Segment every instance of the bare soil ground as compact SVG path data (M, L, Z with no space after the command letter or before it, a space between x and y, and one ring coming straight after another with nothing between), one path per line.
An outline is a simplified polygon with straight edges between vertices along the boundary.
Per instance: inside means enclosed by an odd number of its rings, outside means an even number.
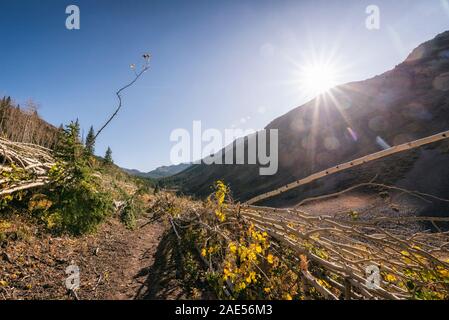
M371 207L380 205L385 205L385 201L373 194L354 193L352 194L346 194L332 198L312 202L299 207L303 210L318 215L327 213L333 215L338 215L345 214L351 211L365 211Z
M363 191L353 191L327 198L309 202L299 206L298 208L312 214L321 215L344 216L349 214L355 212L362 218L414 216L419 216L425 207L432 203L432 199L414 196L398 191L388 191L378 192L365 190Z
M437 208L440 206L441 202L433 199L413 196L399 191L391 191L377 192L365 190L347 192L334 197L312 201L296 207L308 213L316 215L328 215L343 219L352 219L355 217L362 220L370 220L374 218L387 217L393 218L427 216L444 216L445 211L439 212ZM401 223L389 223L388 227L408 233L413 233L428 230L449 230L449 224L440 221L437 225L423 222L409 222Z
M40 232L18 217L1 221L3 238L0 244L0 299L76 299L66 288L65 283L67 277L65 270L72 263L80 267L80 288L76 291L78 299L171 299L190 298L182 285L182 281L177 278L176 265L169 229L160 220L149 223L139 220L140 227L134 231L126 229L116 218L112 218L101 225L96 233L77 238L71 237L54 237Z

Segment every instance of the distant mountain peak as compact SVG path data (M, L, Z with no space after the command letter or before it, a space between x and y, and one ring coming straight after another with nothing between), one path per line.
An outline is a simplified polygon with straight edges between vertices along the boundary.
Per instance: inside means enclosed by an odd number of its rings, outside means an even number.
M155 179L169 177L177 174L185 170L191 166L191 164L186 163L182 163L177 165L162 166L155 169L149 172L145 173L135 169L124 169L126 172L132 175L147 178L151 178Z

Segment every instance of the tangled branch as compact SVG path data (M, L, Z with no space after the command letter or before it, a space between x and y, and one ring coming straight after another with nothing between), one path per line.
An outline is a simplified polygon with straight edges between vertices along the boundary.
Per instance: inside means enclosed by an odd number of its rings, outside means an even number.
M207 202L200 202L160 194L156 202L157 212L165 212L170 218L171 225L183 242L195 240L194 244L206 265L212 279L221 279L218 287L229 293L242 294L242 280L247 282L256 298L284 298L294 294L298 297L308 299L322 298L331 299L447 299L449 295L449 232L414 231L408 227L410 223L449 223L449 218L439 217L385 217L369 219L313 215L298 209L282 209L219 202L214 206ZM367 270L371 267L379 268L379 284L374 284L369 281ZM254 242L254 236L248 236L258 229L255 237L263 240ZM276 263L277 262L277 272L271 269ZM253 255L249 262L248 255Z

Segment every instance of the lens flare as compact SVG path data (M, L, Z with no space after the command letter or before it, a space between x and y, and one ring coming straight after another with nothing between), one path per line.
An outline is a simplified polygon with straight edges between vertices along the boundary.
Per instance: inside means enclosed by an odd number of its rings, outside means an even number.
M337 85L337 75L336 68L332 64L324 63L316 63L314 64L306 65L301 68L300 77L300 89L305 92L307 96L313 97L321 94L326 92Z

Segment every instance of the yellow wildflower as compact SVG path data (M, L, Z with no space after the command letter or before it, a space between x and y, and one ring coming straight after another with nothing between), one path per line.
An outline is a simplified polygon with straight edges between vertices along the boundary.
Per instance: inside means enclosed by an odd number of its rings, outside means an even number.
M235 254L237 250L237 246L235 244L231 242L229 245L229 248L231 253Z
M438 272L442 277L449 278L449 270L441 267L439 269L438 267Z
M385 280L388 282L395 282L397 279L394 275L390 274L388 274L385 276Z

